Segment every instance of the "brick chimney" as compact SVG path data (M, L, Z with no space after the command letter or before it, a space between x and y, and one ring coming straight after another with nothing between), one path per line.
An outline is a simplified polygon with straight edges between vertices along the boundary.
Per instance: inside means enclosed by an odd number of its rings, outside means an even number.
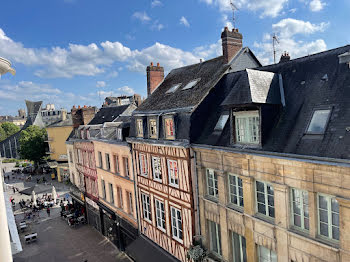
M149 67L148 65L146 70L147 74L147 94L148 96L151 95L161 82L163 81L164 77L164 68L159 65L159 63L157 63L157 66L153 66L153 63L151 62Z
M290 57L291 58L288 52L284 51L286 52L282 53L279 63L281 63L285 62L290 61Z
M239 33L237 28L233 28L231 32L228 28L229 27L225 27L223 32L221 33L222 45L223 55L225 64L229 63L234 56L239 52L243 45L242 44L242 38L243 38L241 33Z
M81 125L86 125L92 120L95 115L96 111L96 107L93 107L89 106L90 107L85 106L81 108L79 105L77 109L74 105L72 109L71 108L71 113L73 124L73 128L76 128L80 126Z

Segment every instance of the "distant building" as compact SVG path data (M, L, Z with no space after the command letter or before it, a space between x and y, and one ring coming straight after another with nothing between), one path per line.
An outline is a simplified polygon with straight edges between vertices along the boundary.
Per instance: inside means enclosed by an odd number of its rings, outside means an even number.
M0 116L0 124L4 122L9 122L15 124L16 126L23 127L25 123L27 118L26 119L26 114L24 109L19 109L18 112L18 116L12 117L14 116Z
M59 121L66 119L67 111L67 110L62 108L56 110L54 104L47 104L45 108L41 110L41 114L44 124L47 126Z
M105 104L103 105L104 107L109 106L119 106L123 105L132 104L132 103L138 106L142 103L142 99L140 95L136 94L135 94L131 96L126 96L110 97L106 97L105 100Z
M73 124L71 114L67 114L65 119L63 114L63 119L46 127L47 132L48 134L48 138L49 150L46 154L50 155L51 162L49 162L50 167L55 169L56 171L57 178L59 182L69 180L70 176L69 167L68 162L67 149L65 142L69 136L73 129Z
M42 101L38 101L34 102L26 100L25 100L27 108L28 116L26 121L24 125L20 131L16 133L4 140L0 142L0 153L1 157L12 158L19 158L18 150L19 148L19 139L21 131L32 125L34 125L38 126L42 128L46 126L45 125L42 119L41 114L41 109Z

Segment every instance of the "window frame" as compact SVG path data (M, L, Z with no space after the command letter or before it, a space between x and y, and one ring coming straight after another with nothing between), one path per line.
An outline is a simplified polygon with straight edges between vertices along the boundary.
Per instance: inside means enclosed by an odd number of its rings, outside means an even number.
M305 216L304 201L304 193L308 194L307 195L307 199L308 201L306 205L308 209L307 213L308 212L309 214L309 196L308 191L297 188L290 187L290 209L291 207L290 220L291 226L295 229L303 231L306 233L308 233L310 229L310 213L308 217ZM293 202L297 202L295 201L293 201L293 190L295 190L299 191L299 195L300 193L302 194L298 196L301 198L301 204L299 207L301 211L300 210L300 215L296 213L294 213L294 207ZM295 222L294 218L294 214L300 216L301 224L301 226L296 225ZM305 219L308 219L309 223L308 225L309 229L308 230L305 226Z
M132 194L130 191L126 191L128 199L128 214L133 215L134 215L133 203L133 199Z
M307 135L324 135L325 132L327 128L328 124L329 123L332 112L333 107L316 107L318 108L314 108L312 112L311 117L310 117L304 133ZM309 128L312 121L314 115L316 111L323 111L325 110L329 110L329 113L327 119L325 123L323 132L316 132L308 131Z
M210 220L206 220L208 221L208 226L209 230L208 231L209 235L210 249L211 252L221 257L222 256L222 252L221 233L221 229L220 224ZM215 234L216 246L218 247L218 251L214 250L214 240L212 237L213 234L212 229L212 224L216 225L215 226Z
M270 257L268 262L276 262L278 261L277 254L276 252L261 245L257 245L257 257L259 262L263 261L260 259L262 258L261 255L261 248L262 248L269 251L269 257ZM276 256L275 257L275 260L272 260L272 255ZM263 262L267 261L265 260L265 258ZM273 251L273 255L272 253Z
M105 201L106 199L106 191L105 180L103 179L101 179L101 185L102 193L102 197Z
M143 153L139 153L139 161L140 175L146 177L148 177L147 166L147 155ZM143 166L145 171L143 174ZM144 159L144 166L143 164L143 160ZM141 157L145 157L143 158Z
M124 170L124 176L130 179L130 171L129 158L127 157L122 157Z
M243 182L241 178L238 175L230 173L228 175L229 199L229 203L239 208L243 208L244 207ZM233 177L235 181L235 184L232 184L233 187L235 192L231 192L231 177ZM237 200L237 203L232 202L232 196L236 196ZM240 187L242 190L242 194L240 194ZM239 179L241 182L241 187L239 184ZM242 205L240 200L240 199L242 199Z
M117 155L113 155L114 163L114 170L115 174L120 175L120 169L119 160L119 156Z
M108 171L112 170L111 169L110 154L109 153L105 153L106 166L106 170Z
M323 239L337 243L341 242L340 241L340 206L338 201L337 201L335 196L330 195L322 193L317 193L317 225L318 227L317 236ZM327 201L327 210L328 230L328 236L325 236L321 234L320 227L321 222L320 217L319 195L320 196L325 197ZM337 213L332 211L332 199L336 200L338 205L338 216L339 224L338 226L334 225L333 224L332 213ZM337 227L339 230L339 239L334 239L333 236L333 227Z
M176 160L171 159L167 159L167 163L168 177L168 184L173 187L178 188L179 188L179 174L178 161ZM174 163L172 164L176 163L177 178L176 177L175 169L174 168L172 169L170 167L170 162ZM174 172L173 174L175 175L173 180L171 170L175 171ZM177 179L177 183L175 183L176 179ZM175 181L173 182L171 181Z
M153 156L151 157L152 159L152 164L153 180L154 180L158 182L162 183L162 171L161 162L161 158L157 156ZM155 169L154 161L155 159L159 159L159 170L160 168L159 172L156 172Z
M245 237L233 231L231 231L231 236L232 252L232 256L233 262L246 262L247 260L248 259L244 260L244 258L247 258L247 250L246 241ZM235 258L235 241L234 236L236 235L238 236L239 244L238 242L240 255L240 261L236 261ZM243 247L243 242L245 242L245 247Z
M150 223L152 223L152 217L151 208L150 195L143 193L141 193L142 211L143 216L142 217L144 220ZM145 203L145 199L146 201L148 198L148 203ZM147 208L144 207L148 206L147 207Z
M271 207L268 203L268 195L272 195L267 193L267 187L270 186L273 190L273 192L274 194L275 192L273 185L271 183L259 180L255 180L255 190L256 214L259 215L260 215L270 220L274 220L275 218L275 197L273 193L273 200L274 202L273 208L274 210L274 215L273 217L269 215L269 207ZM263 203L265 206L265 214L259 212L258 205L258 197L257 182L263 183L264 187L264 203ZM261 193L263 192L258 191Z
M137 137L144 137L143 119L139 118L140 119L136 119L136 133Z
M148 134L149 138L154 139L158 139L158 122L156 118L152 117L151 117L149 118L148 119ZM153 135L151 131L154 123L155 125L154 124L155 132Z
M183 237L184 237L183 232L182 212L183 211L173 206L170 206L171 227L172 238L181 243L183 243ZM175 218L173 215L173 210L175 213ZM181 233L182 237L182 238L178 237ZM178 215L180 212L180 220L178 216ZM174 232L176 232L177 236L174 235ZM173 219L176 219L174 222Z
M163 118L164 134L165 139L171 140L175 140L176 136L175 124L174 117L172 116L164 116ZM167 121L171 121L172 123L173 131L173 135L169 134L168 135L167 125Z
M114 195L113 184L109 183L108 182L109 192L109 196L110 200L109 202L114 205Z
M100 151L98 151L99 166L99 168L103 169L103 163L102 152Z
M218 180L217 175L214 169L207 168L206 171L206 186L207 192L206 192L208 196L218 199L219 195L218 188ZM212 172L213 195L211 194L210 194L209 177L210 172Z
M232 133L233 133L233 140L235 144L248 145L257 146L261 145L261 119L260 110L248 110L246 111L234 111L232 112L233 120L233 126L234 128ZM250 141L249 142L243 141L239 141L238 136L239 126L238 119L246 119L246 125L248 120L248 124L249 126L249 119L254 117L258 117L257 132L257 141L255 142L251 140L252 136L250 130L248 125L248 131L247 129L243 129L244 131L244 137L248 137Z
M165 233L166 231L166 218L165 205L164 201L158 200L160 199L155 198L155 207L156 223L156 227L160 230ZM158 205L159 203L159 207L163 206L163 209L160 208L159 210ZM160 215L159 217L158 215L158 210ZM161 225L159 225L159 220L161 223ZM162 215L164 215L164 220L162 216Z
M123 195L122 188L119 186L117 186L118 201L117 205L118 203L118 208L122 209L124 208L123 201Z

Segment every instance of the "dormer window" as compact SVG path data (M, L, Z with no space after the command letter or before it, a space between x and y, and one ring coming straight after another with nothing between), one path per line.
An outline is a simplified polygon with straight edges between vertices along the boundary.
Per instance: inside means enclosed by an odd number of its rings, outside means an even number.
M143 120L141 119L137 119L136 124L137 133L137 137L143 137Z
M155 119L149 119L149 124L148 122L149 130L149 136L150 138L154 138L156 139L158 138L157 125L157 120Z
M174 121L173 117L166 117L164 118L165 132L165 138L168 139L175 139L175 132Z
M245 144L259 144L260 142L260 130L259 111L242 111L240 112L234 112L233 115L235 119L235 139L236 143Z
M122 134L122 128L117 128L116 131L117 138L118 140L122 140L123 139Z
M313 115L311 120L307 129L307 134L324 134L330 115L331 110L329 109L323 109L321 110L315 110L313 113Z
M169 93L174 93L181 85L181 83L179 83L174 85L173 85L170 89L166 91L167 95Z

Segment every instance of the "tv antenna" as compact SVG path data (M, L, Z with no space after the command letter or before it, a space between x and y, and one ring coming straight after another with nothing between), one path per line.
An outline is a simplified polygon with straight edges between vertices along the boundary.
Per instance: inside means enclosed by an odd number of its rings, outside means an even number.
M274 33L272 37L273 47L273 53L274 59L274 63L276 63L276 44L279 44L279 41L275 33Z
M235 28L235 21L236 23L235 15L235 11L236 11L239 9L234 5L232 0L230 0L230 5L232 9L233 15L232 19L233 21L233 28Z

